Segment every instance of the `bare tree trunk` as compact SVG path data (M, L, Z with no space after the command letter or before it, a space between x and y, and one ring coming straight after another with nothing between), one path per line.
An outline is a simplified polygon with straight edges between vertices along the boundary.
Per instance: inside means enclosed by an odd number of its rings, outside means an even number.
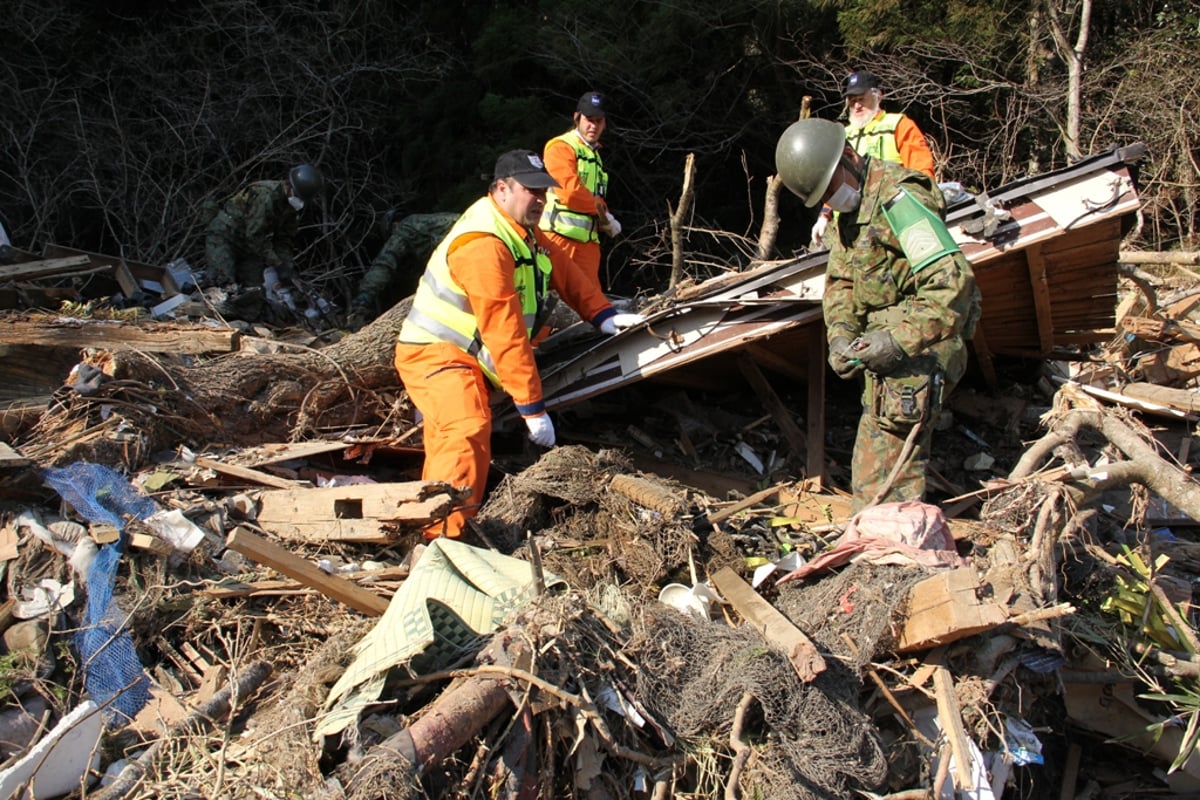
M60 464L82 459L137 467L146 455L181 443L202 444L213 441L236 443L297 440L317 434L389 423L402 425L409 420L394 419L391 397L403 390L393 365L394 340L410 303L406 299L360 331L322 349L280 344L280 352L262 353L245 350L196 364L159 358L137 351L102 351L88 358L112 378L91 395L69 394L48 409L20 441L27 456L42 464ZM118 437L96 412L103 406L112 406L126 430ZM129 445L131 431L137 433L137 445Z
M771 176L767 183L764 201L763 220L756 252L756 258L761 261L768 259L775 246L781 221L778 212L778 196L782 185L782 180L777 174ZM810 117L811 96L807 95L803 97L798 119L802 120Z
M686 158L684 173L684 182L678 207L670 218L670 226L672 237L672 268L668 288L674 288L682 278L684 262L683 253L683 228L690 211L694 196L695 154L689 153Z
M1080 145L1081 131L1082 84L1083 63L1088 42L1093 0L1080 0L1078 7L1078 32L1073 45L1068 38L1068 34L1063 25L1063 19L1073 11L1069 6L1060 12L1052 4L1048 4L1047 19L1057 51L1067 65L1068 75L1067 110L1064 141L1068 157L1073 161L1083 156Z

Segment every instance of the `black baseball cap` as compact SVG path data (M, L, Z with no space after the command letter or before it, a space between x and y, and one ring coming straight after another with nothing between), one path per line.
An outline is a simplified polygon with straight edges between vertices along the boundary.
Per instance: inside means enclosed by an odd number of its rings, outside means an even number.
M499 157L496 163L494 176L496 180L511 177L528 189L542 189L559 187L558 183L547 171L540 157L532 151L526 150L513 150L505 153Z
M843 87L842 98L866 93L869 89L880 89L881 85L879 79L871 72L865 70L861 70L852 73L847 79Z
M579 100L576 111L581 114L591 117L598 117L602 118L606 117L606 107L607 103L605 95L597 91L590 91L583 94Z

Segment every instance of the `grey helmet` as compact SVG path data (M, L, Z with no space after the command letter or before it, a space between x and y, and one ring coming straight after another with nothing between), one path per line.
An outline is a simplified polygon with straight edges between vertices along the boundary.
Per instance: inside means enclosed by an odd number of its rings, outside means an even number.
M319 195L323 188L324 183L322 173L315 167L307 164L303 164L291 168L288 175L293 195L303 201L307 202Z
M844 150L846 139L844 127L833 121L811 118L792 123L778 139L775 157L777 172L789 190L801 198L806 207L814 207L820 202L837 167Z

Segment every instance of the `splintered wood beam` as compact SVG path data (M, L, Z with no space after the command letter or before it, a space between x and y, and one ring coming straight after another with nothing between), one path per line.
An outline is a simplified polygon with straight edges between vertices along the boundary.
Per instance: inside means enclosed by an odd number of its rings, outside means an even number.
M80 255L63 258L46 259L0 266L0 281L29 279L102 270L104 266L98 266L94 269L85 269L92 266L90 259L87 255Z
M945 646L934 649L927 657L926 662L934 666L933 677L938 717L943 732L947 739L956 764L954 779L955 788L961 791L974 791L973 765L974 763L968 743L954 686L953 677L946 665Z
M810 482L810 488L819 491L825 483L825 455L824 451L825 433L825 401L826 357L825 330L823 325L809 325L808 369L807 382L807 442L806 477Z
M324 572L308 561L239 525L227 537L226 546L259 563L272 568L304 584L317 589L329 597L370 616L381 616L387 609L389 601L347 580Z
M144 326L107 321L94 320L64 323L27 320L7 320L0 328L0 343L54 347L97 347L115 350L130 349L163 353L195 354L236 351L239 347L240 333L233 329L220 329Z
M1042 352L1047 355L1052 352L1055 345L1051 300L1042 245L1034 243L1024 251L1033 294L1039 341Z
M291 480L250 468L238 465L228 464L206 457L196 457L195 462L196 466L212 470L220 474L256 484L264 485L282 489L300 488L311 485L311 482Z
M826 664L814 642L730 568L725 567L710 578L711 582L721 595L728 600L749 625L760 633L768 644L782 652L792 664L801 680L806 683L810 682L826 669Z
M804 434L791 416L790 412L769 383L752 357L743 352L737 356L737 366L759 397L787 440L795 463L808 449Z

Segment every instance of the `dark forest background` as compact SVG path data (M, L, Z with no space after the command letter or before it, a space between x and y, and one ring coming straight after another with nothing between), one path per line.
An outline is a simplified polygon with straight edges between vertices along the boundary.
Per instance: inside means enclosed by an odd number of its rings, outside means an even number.
M686 154L695 153L698 177L687 246L692 271L737 269L752 258L777 138L809 94L814 115L836 119L842 111L838 88L848 71L869 68L885 81L885 109L907 111L928 134L941 178L981 191L1115 147L1144 140L1150 153L1140 175L1146 213L1131 245L1162 250L1197 245L1200 128L1194 122L1200 71L1200 3L1099 0L978 0L939 3L920 0L656 0L473 2L174 0L8 0L4 44L0 51L0 216L15 246L35 251L52 242L159 264L180 256L203 267L202 206L257 178L280 177L293 163L310 162L322 168L330 184L320 207L305 214L301 270L343 299L380 244L382 211L396 205L408 212L460 210L481 194L497 154L517 146L540 151L546 139L568 128L575 101L588 88L607 92L613 109L603 151L613 180L609 199L626 233L605 252L607 281L628 290L661 287L671 266L666 218L678 200ZM809 213L787 196L777 257L793 254L808 241Z

